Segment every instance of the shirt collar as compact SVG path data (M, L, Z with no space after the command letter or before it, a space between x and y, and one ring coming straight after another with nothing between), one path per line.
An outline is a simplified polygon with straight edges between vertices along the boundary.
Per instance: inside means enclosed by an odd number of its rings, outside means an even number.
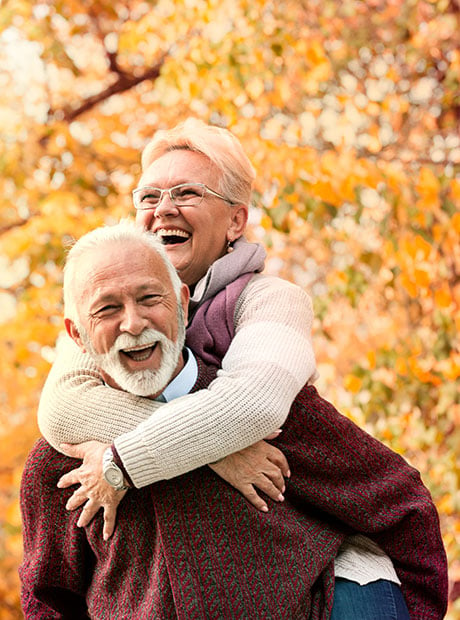
M186 356L186 361L183 368L175 378L168 384L164 390L155 400L163 402L167 402L188 394L196 383L198 375L198 367L196 359L191 350L187 346L184 349L184 359Z

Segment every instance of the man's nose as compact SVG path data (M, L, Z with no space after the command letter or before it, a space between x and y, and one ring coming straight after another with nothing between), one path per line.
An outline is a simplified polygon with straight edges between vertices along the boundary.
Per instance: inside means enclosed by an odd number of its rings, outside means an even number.
M124 309L122 318L120 324L120 331L128 333L132 335L140 335L145 328L148 327L148 320L142 313L138 307L134 304L125 307Z

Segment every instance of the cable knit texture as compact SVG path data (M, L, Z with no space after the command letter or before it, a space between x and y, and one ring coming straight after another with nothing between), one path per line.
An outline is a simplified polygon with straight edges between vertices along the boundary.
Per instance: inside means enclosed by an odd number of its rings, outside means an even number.
M21 567L22 601L26 618L108 618L181 620L269 618L327 620L333 602L333 564L338 548L350 531L368 535L394 560L412 620L442 620L447 604L447 564L435 507L419 476L403 459L365 433L318 396L314 386L305 386L297 397L277 443L287 456L293 473L287 485L285 502L274 504L268 513L257 511L207 467L141 489L129 491L120 506L115 534L107 543L101 538L102 514L86 528L75 527L79 511L67 512L64 506L73 489L56 492L58 476L74 467L77 462L56 452L42 439L37 443L26 464L21 490L21 504L24 526L24 560ZM201 386L210 376L199 361Z

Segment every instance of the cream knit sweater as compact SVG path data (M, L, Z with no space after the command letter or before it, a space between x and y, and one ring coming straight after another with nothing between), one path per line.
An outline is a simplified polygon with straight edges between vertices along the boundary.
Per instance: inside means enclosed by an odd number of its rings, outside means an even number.
M171 478L221 458L256 442L282 426L297 393L304 384L316 378L316 365L311 341L312 305L309 296L297 286L278 278L257 273L242 292L235 308L235 335L216 379L208 388L164 404L105 387L95 365L65 336L58 348L58 355L42 392L38 414L39 427L45 438L57 449L62 442L77 443L92 439L114 443L135 486L141 487L159 480Z

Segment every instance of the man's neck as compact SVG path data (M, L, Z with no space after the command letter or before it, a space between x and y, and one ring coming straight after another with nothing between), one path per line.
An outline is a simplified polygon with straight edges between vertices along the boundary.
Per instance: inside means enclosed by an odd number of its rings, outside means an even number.
M197 380L198 372L198 368L196 359L191 350L185 347L183 351L183 364L181 369L168 384L159 395L154 398L159 401L168 402L185 395L189 393Z
M185 347L180 356L176 370L167 385L161 390L155 394L146 397L155 400L159 400L163 402L168 402L173 399L188 394L193 386L196 380L198 372L196 360L192 352L189 348ZM125 391L106 373L100 369L101 375L106 385L118 390Z

